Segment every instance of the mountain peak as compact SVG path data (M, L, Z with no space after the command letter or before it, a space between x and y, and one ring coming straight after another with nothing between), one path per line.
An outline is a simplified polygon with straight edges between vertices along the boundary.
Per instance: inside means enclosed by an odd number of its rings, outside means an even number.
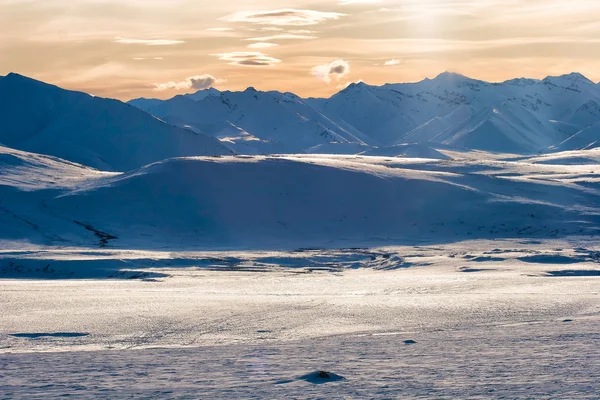
M79 96L94 97L94 96L87 93L65 89L59 87L55 85L48 83L26 76L12 72L8 74L1 80L4 90L18 92L26 96L34 96L40 93L67 93L75 94Z
M545 78L542 82L549 83L554 83L562 81L566 81L572 83L582 83L594 85L595 83L586 77L582 74L577 72L573 72L571 73L558 76L549 76Z
M457 73L446 71L441 73L432 80L437 81L458 80L468 80L471 79L463 75Z
M37 84L50 86L52 86L46 83L17 73L11 72L4 77L7 81L17 82L30 83L37 83Z
M211 87L212 88L202 89L199 90L194 93L185 94L184 96L195 101L199 101L211 96L216 96L216 97L220 96L221 92L220 91L216 89Z
M516 78L508 80L507 80L501 83L508 85L525 87L527 86L531 86L535 84L540 82L539 80L530 78Z
M369 85L362 81L356 81L358 82L353 82L348 85L343 91L356 90L363 90L367 89Z
M4 77L9 78L26 78L26 77L20 74L14 72L10 72Z
M204 89L201 89L196 91L196 92L188 94L194 96L192 95L209 94L217 94L221 92L219 90L212 87Z

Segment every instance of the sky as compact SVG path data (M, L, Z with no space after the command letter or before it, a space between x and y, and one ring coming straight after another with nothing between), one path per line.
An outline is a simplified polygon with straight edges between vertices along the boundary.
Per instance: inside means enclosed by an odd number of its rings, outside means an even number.
M597 83L600 79L600 1L594 0L204 0L0 0L0 75L15 72L71 89L124 100L139 97L169 98L177 94L213 87L222 90L242 90L250 86L260 90L290 91L305 97L330 96L350 83L360 81L376 84L417 81L449 71L488 81L500 81L517 77L539 78L578 71Z

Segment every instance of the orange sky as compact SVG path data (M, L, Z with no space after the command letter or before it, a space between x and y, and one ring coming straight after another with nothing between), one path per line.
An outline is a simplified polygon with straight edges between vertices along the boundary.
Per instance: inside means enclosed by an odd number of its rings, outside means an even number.
M351 82L362 80L371 84L420 80L447 70L486 80L495 81L524 76L537 78L577 71L596 81L600 80L600 0L528 0L255 0L214 1L200 0L0 0L0 76L13 71L65 87L125 100L140 96L165 98L211 86L224 90L240 90L250 86L263 90L291 91L303 96L329 96Z

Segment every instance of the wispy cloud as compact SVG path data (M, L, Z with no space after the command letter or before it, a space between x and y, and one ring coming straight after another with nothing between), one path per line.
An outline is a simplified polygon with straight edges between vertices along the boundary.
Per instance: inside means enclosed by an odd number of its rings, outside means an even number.
M350 67L349 63L345 61L340 59L327 64L320 65L312 68L311 72L313 76L322 81L326 83L331 83L332 79L339 80L345 76L350 73Z
M164 83L158 83L154 84L154 91L175 90L187 90L192 89L196 90L207 89L215 85L215 84L224 82L224 80L215 78L214 76L207 74L202 75L198 75L190 77L180 82L176 82L172 81Z
M137 39L117 37L114 41L115 43L126 44L135 44L151 46L164 46L175 45L185 43L185 41L179 40L157 39Z
M220 60L227 61L232 65L246 66L263 67L273 66L281 62L281 60L267 55L261 52L243 52L239 51L235 52L215 54Z
M381 0L339 0L338 3L339 4L343 5L354 4L376 3L381 3Z
M256 42L258 43L253 43L248 45L247 47L253 49L261 49L275 47L279 46L279 45L275 43L263 42Z
M316 33L316 31L303 29L297 29L295 30L288 30L287 32L291 34L302 35L308 35Z
M154 57L150 58L142 57L133 57L132 59L137 61L148 60L164 60L164 58L162 57Z
M284 29L279 27L273 26L264 26L257 30L271 32L283 31ZM258 29L253 29L251 30L255 31Z
M346 15L341 13L333 12L326 12L311 10L301 10L288 8L286 9L273 10L258 12L240 12L222 18L222 20L229 22L239 22L265 25L288 26L305 26L314 25L331 20L336 20Z
M310 40L317 39L316 36L305 35L289 34L280 34L278 35L266 36L262 37L248 38L244 40L249 41L260 41L287 40Z
M207 31L214 32L224 32L231 31L234 29L230 27L213 27L215 28L210 28L206 29Z
M386 61L384 64L384 66L393 66L401 64L401 61L397 59L393 59Z

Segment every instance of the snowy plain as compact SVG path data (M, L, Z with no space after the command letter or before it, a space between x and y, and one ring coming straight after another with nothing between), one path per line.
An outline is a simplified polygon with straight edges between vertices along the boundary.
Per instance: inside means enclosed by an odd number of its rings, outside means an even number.
M475 241L449 245L328 251L203 253L189 254L143 254L106 250L101 257L114 260L150 257L155 265L127 272L125 267L111 279L2 280L0 350L1 376L0 391L7 398L53 398L68 394L83 398L568 398L597 398L600 349L598 328L600 321L598 247L597 241L506 241ZM347 379L320 385L304 381L300 377L317 370L328 370ZM172 260L189 257L185 263Z

